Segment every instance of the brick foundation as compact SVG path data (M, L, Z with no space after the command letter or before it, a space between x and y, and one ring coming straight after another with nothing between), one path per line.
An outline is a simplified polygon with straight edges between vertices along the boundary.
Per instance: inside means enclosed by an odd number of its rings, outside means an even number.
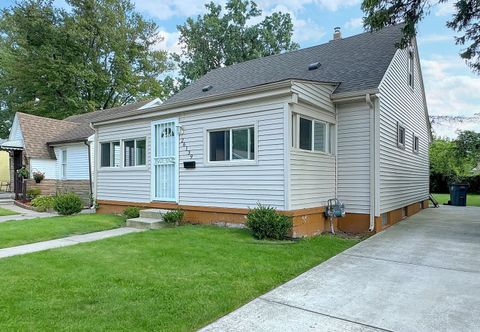
M33 179L27 179L27 190L30 188L39 188L42 195L54 195L58 193L73 192L80 196L85 205L88 205L90 201L90 185L89 180L63 180L43 179L40 183L36 183Z
M226 224L224 225L244 224L248 209L191 206L162 202L143 203L99 200L97 213L122 213L124 209L130 206L136 206L142 208L177 209L181 209L185 212L184 219L187 223L197 224ZM301 237L318 235L324 232L330 231L330 222L324 215L324 207L278 212L291 216L293 223L293 232L292 236L297 238ZM351 213L342 218L334 219L334 229L349 233L357 234L369 232L370 219L368 214L355 214ZM388 220L386 225L382 225L382 217L375 217L375 232L379 232L391 225L403 219L402 214L402 209L397 209L387 213L388 215ZM426 203L428 207L428 201L411 204L405 208L406 216L410 216L420 211Z

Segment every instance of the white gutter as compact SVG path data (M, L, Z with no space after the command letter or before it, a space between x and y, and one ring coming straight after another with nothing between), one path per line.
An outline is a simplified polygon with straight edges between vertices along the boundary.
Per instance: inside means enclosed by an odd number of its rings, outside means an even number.
M95 127L90 123L89 125L92 130L94 130L93 149L94 154L93 159L94 160L91 160L90 155L90 150L89 153L89 161L94 163L93 164L93 181L92 198L94 202L92 208L95 208L97 200L97 189L98 169L97 165L98 155L99 146L98 141L98 133ZM89 165L90 171L92 165ZM91 145L90 148L91 150Z
M375 228L375 219L376 197L376 175L375 177L376 169L376 151L375 147L376 135L376 110L370 94L366 92L365 96L365 100L370 109L370 142L369 146L370 158L370 208L369 231L373 231Z

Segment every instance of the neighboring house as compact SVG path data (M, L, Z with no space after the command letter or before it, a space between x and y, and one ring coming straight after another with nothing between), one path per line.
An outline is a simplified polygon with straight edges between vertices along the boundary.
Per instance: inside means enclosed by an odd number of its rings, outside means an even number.
M6 151L0 151L0 191L5 191L9 189L10 178L10 174L9 153ZM0 139L0 146L5 140Z
M95 131L95 190L100 212L120 211L129 206L184 209L186 221L242 223L249 208L259 203L272 206L294 217L294 236L317 234L325 230L328 224L323 215L327 199L337 197L345 203L348 216L338 221L338 229L351 232L377 231L427 206L429 190L429 170L428 147L431 138L420 64L415 39L410 48L398 49L394 46L401 39L401 27L397 26L341 39L337 32L335 40L318 46L253 60L211 71L157 107L118 114L92 121Z
M94 154L92 144L95 131L90 127L90 122L103 119L101 117L133 110L147 106L158 105L160 100L156 99L131 104L124 106L69 117L63 120L58 120L17 112L14 119L8 140L1 145L1 149L11 151L12 158L11 177L14 181L13 188L16 194L22 193L22 180L13 174L24 165L29 169L30 178L27 182L27 188L37 187L41 189L43 194L54 194L58 192L72 191L80 195L85 203L89 203L93 191L91 179L94 175L91 162ZM36 184L31 178L34 171L44 172L45 178L40 184Z

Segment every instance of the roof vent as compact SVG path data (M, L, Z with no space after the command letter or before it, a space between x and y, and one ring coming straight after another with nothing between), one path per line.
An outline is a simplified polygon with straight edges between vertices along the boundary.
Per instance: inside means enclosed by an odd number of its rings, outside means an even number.
M315 63L311 63L308 67L308 69L309 71L318 69L321 65L320 62L313 62Z
M202 88L202 92L206 92L212 89L213 88L212 85L207 85Z
M335 27L334 29L333 40L337 40L342 39L341 31L340 27Z

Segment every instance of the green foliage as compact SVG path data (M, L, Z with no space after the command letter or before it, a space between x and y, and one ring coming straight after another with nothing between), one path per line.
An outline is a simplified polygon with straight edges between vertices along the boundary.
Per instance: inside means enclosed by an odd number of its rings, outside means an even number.
M169 211L162 215L163 219L163 221L169 224L177 224L177 225L182 222L184 215L184 211L179 209L175 210Z
M183 47L181 54L174 55L174 59L179 63L180 72L183 76L181 80L184 85L189 81L197 79L211 70L225 65L229 65L252 59L296 49L300 46L296 43L292 42L293 26L290 15L278 12L266 17L259 23L251 24L252 20L258 19L262 13L257 7L256 2L245 0L228 0L224 8L212 2L205 5L207 12L202 16L187 19L186 23L176 27L180 33L180 43Z
M54 6L51 0L22 0L0 12L0 108L3 121L9 122L15 111L21 111L54 118L64 118L68 116L121 105L140 99L151 97L166 97L170 92L164 90L159 76L171 68L165 51L155 50L154 45L161 41L157 26L154 22L143 19L135 10L130 0L67 0L68 11ZM5 126L0 126L0 136L6 137Z
M278 213L275 208L262 205L259 203L257 207L248 211L246 226L252 231L254 236L259 239L274 239L278 240L285 239L290 236L293 227L293 223L290 217Z
M24 179L28 179L29 175L29 169L28 171L27 167L24 166L22 167L16 171L17 175L20 177Z
M29 199L33 199L41 195L41 189L39 188L34 187L32 188L27 189L26 193L29 198Z
M64 215L70 215L78 213L82 210L83 204L80 198L77 194L69 192L71 193L65 193L59 194L55 196L54 203L54 208L59 214Z
M124 216L128 219L137 218L139 217L140 209L137 207L127 207L123 212Z
M429 1L425 0L400 0L396 1L386 0L363 0L362 9L365 15L364 20L364 26L374 30L379 30L386 26L392 25L401 22L405 23L403 30L403 36L402 40L398 45L402 47L406 46L416 34L416 28L418 24L430 11L430 7L435 4L447 2L444 0ZM480 74L480 25L477 23L480 16L480 1L462 0L456 0L455 3L456 12L451 19L445 24L450 28L457 32L463 32L462 36L456 38L456 43L462 45L470 43L460 54L463 59L467 60L474 71Z
M31 201L31 205L37 209L37 211L42 212L48 211L54 208L55 196L38 196Z

